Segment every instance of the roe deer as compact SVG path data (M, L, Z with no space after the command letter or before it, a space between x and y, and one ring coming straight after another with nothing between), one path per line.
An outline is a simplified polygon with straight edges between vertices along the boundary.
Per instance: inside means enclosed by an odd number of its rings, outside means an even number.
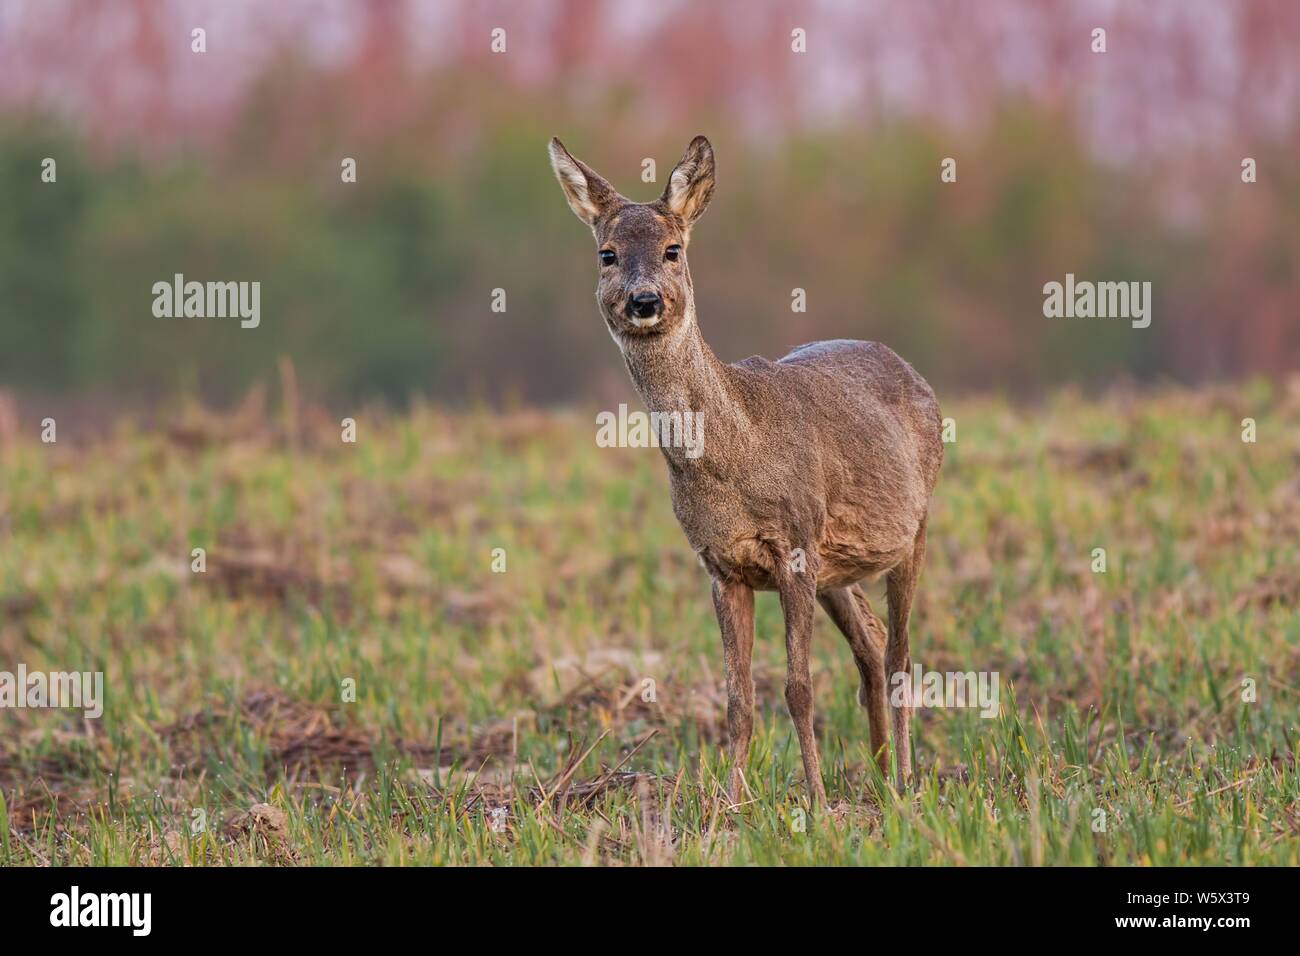
M777 590L784 616L788 666L785 698L798 735L810 798L814 805L826 802L815 735L808 651L819 601L849 642L860 676L859 703L867 711L872 752L887 775L886 674L911 673L908 620L925 549L927 511L943 457L940 412L932 388L910 365L882 344L839 339L802 345L776 363L757 356L731 365L722 363L703 340L697 322L686 250L692 228L709 203L715 184L714 152L705 137L697 136L674 169L661 197L650 203L632 203L555 139L549 144L551 163L571 208L595 235L600 263L596 298L607 328L620 349L635 386L651 412L703 414L705 442L697 458L661 441L669 472L674 513L709 574L723 643L733 800L740 800L752 731L754 691L751 675L755 590ZM899 787L911 777L909 679L891 716ZM873 612L859 583L885 573L889 623L888 633Z

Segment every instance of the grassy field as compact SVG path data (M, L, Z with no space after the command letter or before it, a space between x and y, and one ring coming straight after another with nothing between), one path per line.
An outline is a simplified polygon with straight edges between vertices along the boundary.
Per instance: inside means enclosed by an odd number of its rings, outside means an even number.
M596 448L592 413L309 412L257 401L225 418L190 409L154 429L124 424L96 435L61 420L58 443L9 434L0 459L0 670L104 671L107 703L101 720L70 710L0 709L0 864L55 864L1300 864L1300 379L1285 384L1084 398L1063 392L1032 408L976 399L944 407L957 424L930 518L929 553L912 626L913 661L929 670L998 672L1002 712L990 720L969 709L918 709L913 725L920 780L912 793L895 794L872 767L849 648L821 615L814 650L817 721L832 808L808 814L799 753L783 703L784 651L776 596L759 595L755 663L759 712L744 804L727 803L722 659L706 579L673 519L658 451ZM343 414L357 418L357 443L339 441ZM1257 419L1258 442L1242 442L1244 417ZM207 570L192 571L192 549L202 547ZM1106 572L1094 572L1094 548L1106 549Z

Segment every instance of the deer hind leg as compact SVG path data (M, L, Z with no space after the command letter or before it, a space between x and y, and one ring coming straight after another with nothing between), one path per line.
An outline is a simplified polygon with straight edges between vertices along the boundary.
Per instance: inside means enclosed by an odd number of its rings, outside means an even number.
M786 701L798 736L810 799L813 807L827 803L814 728L813 695L809 658L816 605L816 567L811 567L801 573L785 572L778 576L778 591L785 620L787 663Z
M886 627L873 612L866 596L858 585L821 591L817 599L848 642L860 675L858 701L868 715L871 750L882 772L888 776L888 727L886 705L885 658Z
M727 701L727 722L732 769L730 795L733 802L739 803L744 793L744 772L747 762L753 727L754 691L751 668L754 637L754 596L751 588L743 584L716 580L713 584L713 598L722 637Z
M911 665L908 622L925 549L925 522L923 521L916 535L912 556L887 573L886 590L889 615L888 640L885 656L885 668L890 682L902 675L899 700L893 701L892 716L894 746L897 758L898 784L900 789L907 786L911 778L911 754L910 723L912 710L911 689Z

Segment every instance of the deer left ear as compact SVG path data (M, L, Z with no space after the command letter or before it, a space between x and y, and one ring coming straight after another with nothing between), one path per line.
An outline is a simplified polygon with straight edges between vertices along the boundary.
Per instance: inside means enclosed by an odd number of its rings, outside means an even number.
M616 205L626 202L607 181L588 166L572 156L558 138L553 138L548 148L553 170L560 183L570 207L581 220L593 228L598 219Z
M673 170L661 199L671 212L680 217L688 229L698 220L707 207L713 193L715 182L715 168L713 150L708 140L702 134L693 139L681 159Z

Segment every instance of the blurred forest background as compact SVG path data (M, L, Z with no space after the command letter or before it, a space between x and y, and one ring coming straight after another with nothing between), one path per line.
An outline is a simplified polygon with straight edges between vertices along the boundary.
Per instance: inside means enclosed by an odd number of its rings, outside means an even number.
M1280 374L1300 367L1300 5L1288 0L853 2L541 0L282 0L272 3L172 0L0 0L0 387L26 396L95 396L134 405L187 394L227 402L291 358L304 392L323 398L563 403L631 394L592 300L596 261L590 237L565 207L544 147L554 133L633 199L653 199L692 134L706 132L717 150L720 186L690 252L704 334L724 359L778 354L815 337L885 340L942 390L1034 392L1050 384L1211 380ZM1071 272L1081 279L1152 281L1155 319L1142 331L1121 320L1050 320L1042 317L1042 284ZM151 286L180 272L190 279L262 282L261 327L245 331L235 319L155 319ZM943 158L958 160L958 183L939 183ZM40 182L42 158L57 159L57 185ZM659 183L640 182L642 158L656 159ZM340 182L342 158L356 158L358 182ZM808 312L791 313L792 288L807 289ZM1258 183L1242 183L1241 160L1258 161ZM1094 27L1107 29L1107 53L1090 52ZM191 53L192 28L206 29L207 53ZM793 28L807 30L807 53L791 52ZM495 287L507 290L507 312L490 311ZM489 49L495 27L506 29L506 53Z

